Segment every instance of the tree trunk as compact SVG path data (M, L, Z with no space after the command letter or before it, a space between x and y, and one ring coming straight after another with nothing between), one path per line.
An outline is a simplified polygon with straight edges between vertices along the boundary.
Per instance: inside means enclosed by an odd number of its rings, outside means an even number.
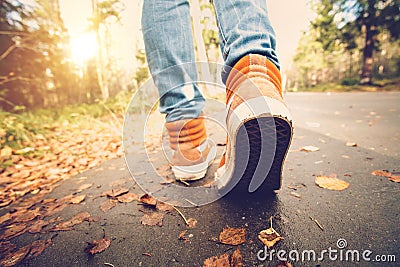
M372 84L373 58L373 54L375 46L375 40L377 33L376 25L377 21L377 11L375 6L376 2L375 0L368 0L368 6L365 12L363 21L364 23L366 33L365 36L365 45L363 53L363 62L360 83L362 85Z
M361 77L360 84L364 85L371 84L372 82L373 57L374 43L374 29L371 28L374 26L369 25L365 25L366 29L366 34L365 45L363 53L363 59L362 72Z
M105 76L105 61L103 51L104 47L100 34L100 24L98 20L99 13L98 12L97 4L97 0L92 0L91 3L92 3L92 7L93 17L95 18L96 22L95 28L97 44L98 46L98 50L96 56L96 67L98 82L101 91L102 97L103 100L107 100L109 97L109 91L108 84L107 80Z

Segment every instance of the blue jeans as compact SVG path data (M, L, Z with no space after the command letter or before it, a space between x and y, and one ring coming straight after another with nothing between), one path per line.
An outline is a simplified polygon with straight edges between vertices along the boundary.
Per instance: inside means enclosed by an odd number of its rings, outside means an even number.
M149 68L160 95L160 112L167 114L166 119L169 122L183 119L198 118L205 104L205 100L196 83L198 79L196 70L189 2L188 0L145 0L143 5L142 24L146 54ZM220 46L225 66L222 72L222 80L225 82L231 68L244 56L251 54L259 54L265 56L279 67L279 62L275 51L276 43L275 34L268 17L266 0L213 0L219 30Z

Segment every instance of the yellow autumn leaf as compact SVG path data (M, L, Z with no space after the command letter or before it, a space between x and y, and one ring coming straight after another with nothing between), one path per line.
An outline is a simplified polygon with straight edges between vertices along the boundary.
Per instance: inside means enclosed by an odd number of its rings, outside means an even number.
M259 235L258 236L259 240L263 242L268 248L272 248L277 242L283 239L280 235L272 226L272 217L270 217L270 228L260 231Z
M318 176L315 178L315 182L319 187L324 188L331 190L341 191L346 189L348 188L350 184L347 182L340 179L334 177L322 176Z

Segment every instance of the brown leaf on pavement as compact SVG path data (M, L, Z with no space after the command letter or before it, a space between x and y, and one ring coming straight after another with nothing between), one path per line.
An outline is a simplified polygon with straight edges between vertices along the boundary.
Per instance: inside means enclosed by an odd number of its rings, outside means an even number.
M268 248L272 248L277 242L283 239L280 235L272 226L272 217L270 217L270 228L261 231L258 236L259 240L263 242Z
M191 229L196 227L197 223L197 220L193 218L189 218L187 221L187 224L188 228L192 228Z
M22 209L12 214L12 218L14 222L19 223L23 223L31 221L40 215L39 210L39 208L38 208L34 210L30 210Z
M111 240L107 238L104 238L99 240L95 240L92 242L88 243L88 247L85 250L85 252L90 254L93 255L97 253L100 253L104 251L110 246L111 242Z
M188 230L184 230L179 234L178 239L179 240L187 241L189 239L185 236Z
M50 203L46 205L45 210L42 215L46 217L49 217L57 213L62 211L62 210L68 206L67 204L63 203L64 204L54 203Z
M4 258L5 256L9 254L14 250L15 250L16 246L16 245L8 241L1 241L0 244L0 258Z
M393 182L400 183L400 176L392 176L388 178L389 180Z
M116 206L117 204L116 202L110 199L108 199L100 205L100 209L104 212L106 212L110 210Z
M5 200L2 200L0 203L0 208L5 207L9 205L13 202L13 199L9 199Z
M144 194L144 195L140 197L139 201L142 203L152 206L156 206L157 202L157 200L153 197L147 194Z
M124 203L129 203L133 201L138 200L138 196L136 194L132 193L128 193L121 196L118 196L117 199L119 202Z
M8 240L13 238L22 234L26 231L26 224L19 224L17 225L13 225L9 226L7 230L5 230L3 234L0 237L1 240Z
M79 187L76 192L79 193L83 191L92 187L94 185L91 183L87 183L89 184L84 184Z
M300 151L305 152L315 152L320 150L320 148L315 146L305 146L301 148Z
M6 222L10 220L12 217L11 213L7 213L3 215L0 217L0 225L1 225Z
M246 242L246 229L242 228L237 228L225 227L219 236L219 241L224 244L231 245L238 245L242 244Z
M90 218L90 214L87 212L81 212L72 217L70 220L63 222L59 223L56 227L51 230L54 231L66 231L74 229L72 227L76 225L80 224L84 221L89 219Z
M203 267L231 267L230 265L229 254L225 253L226 254L221 255L218 257L214 256L205 260L203 264Z
M28 232L33 234L40 233L42 231L43 227L47 226L49 223L49 222L42 220L37 220L33 225L28 228Z
M238 247L233 253L231 256L227 253L224 254L219 256L214 256L209 258L204 261L203 266L204 267L243 267L243 261L241 253Z
M371 173L371 174L375 176L379 176L389 178L387 179L393 182L400 183L400 176L396 176L394 175L390 172L382 170L376 170Z
M142 224L145 225L151 226L155 226L157 225L161 227L163 224L163 222L164 214L159 212L154 212L150 213L146 213L142 216L141 221Z
M319 187L324 188L331 190L340 191L344 190L348 188L350 184L347 182L340 179L334 177L322 176L318 176L315 178L315 182Z
M81 195L79 196L73 197L69 202L69 203L74 204L79 204L85 200L86 196L87 195Z
M28 254L30 250L30 245L27 245L8 255L0 261L0 266L7 267L15 266L16 265L22 262Z
M381 170L373 170L375 171L371 172L372 175L377 176L386 177L388 178L392 176L392 173L387 171Z
M156 207L157 210L166 212L170 212L174 210L174 207L172 205L165 203L161 202L157 202Z
M243 259L240 251L238 247L234 252L231 257L231 267L243 267Z
M33 242L30 246L30 250L27 260L38 256L46 249L53 244L52 240L50 239L46 239L48 240L38 240Z
M105 196L113 198L123 195L129 192L129 189L125 188L121 188L117 189L113 189L103 192L101 196Z

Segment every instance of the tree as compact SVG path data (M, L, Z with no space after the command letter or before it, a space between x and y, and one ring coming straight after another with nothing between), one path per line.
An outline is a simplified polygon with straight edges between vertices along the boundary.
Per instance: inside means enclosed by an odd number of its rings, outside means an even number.
M68 43L68 37L59 13L58 0L49 1L37 0L35 6L27 6L18 1L3 1L0 4L0 89L2 97L1 108L11 111L14 107L23 106L27 108L52 106L65 103L72 99L69 88L76 88L72 66L65 60Z
M91 0L92 4L92 10L93 14L91 20L91 29L95 31L98 45L98 49L96 57L97 76L99 85L102 95L103 100L105 100L110 96L109 87L109 78L107 68L109 64L110 35L109 28L109 24L115 21L120 22L120 14L124 7L123 6L120 0Z
M400 0L354 0L350 1L340 0L320 0L315 2L316 10L319 14L316 20L312 24L315 29L319 31L319 36L317 40L321 41L324 45L324 49L329 49L333 43L337 40L345 44L347 50L355 49L356 44L357 33L362 33L364 37L363 53L361 77L360 84L371 84L373 73L373 57L374 51L378 51L379 45L377 37L380 32L385 29L389 31L392 39L400 39L400 30L398 26L400 22Z

